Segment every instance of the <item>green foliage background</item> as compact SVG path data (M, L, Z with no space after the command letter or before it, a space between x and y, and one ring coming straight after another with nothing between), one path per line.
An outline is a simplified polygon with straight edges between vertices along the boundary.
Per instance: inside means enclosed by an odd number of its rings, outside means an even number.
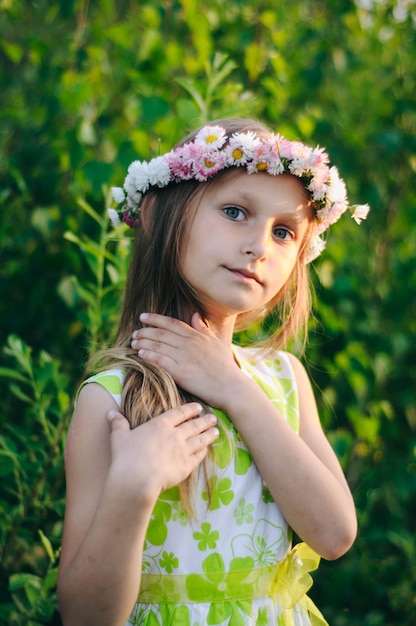
M357 506L360 529L354 548L337 563L322 563L311 594L333 626L416 625L416 546L414 512L416 508L416 267L415 182L416 160L415 51L416 7L414 0L244 0L166 0L117 0L0 0L0 209L0 344L3 348L0 375L2 406L0 425L0 623L6 625L59 625L55 588L64 503L63 450L72 397L90 349L109 340L114 331L129 252L128 237L116 239L105 218L109 186L122 183L127 165L135 158L147 158L167 149L200 121L235 114L259 117L290 138L325 145L347 183L351 201L372 204L369 220L359 228L347 217L330 233L326 253L314 265L313 276L316 288L316 317L312 322L306 363L315 385L323 424L348 476Z

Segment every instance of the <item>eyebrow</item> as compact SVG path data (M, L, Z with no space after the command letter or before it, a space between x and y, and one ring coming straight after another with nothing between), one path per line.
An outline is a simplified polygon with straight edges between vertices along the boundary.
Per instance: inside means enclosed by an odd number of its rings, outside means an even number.
M235 202L236 194L238 194L238 200L242 202L256 203L257 199L257 195L248 191L244 190L239 190L231 192L230 191L230 202ZM281 213L277 214L275 219L284 220L291 220L297 223L304 219L299 216L299 210ZM227 203L227 194L223 191L217 195L221 200L221 202ZM231 199L233 196L234 200Z

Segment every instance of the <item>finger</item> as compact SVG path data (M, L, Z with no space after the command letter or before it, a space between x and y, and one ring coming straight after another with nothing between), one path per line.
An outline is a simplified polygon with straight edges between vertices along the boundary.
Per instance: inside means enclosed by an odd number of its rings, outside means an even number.
M193 453L193 455L195 463L195 467L201 463L207 455L208 449L206 446L205 448L197 451Z
M144 349L140 348L137 353L139 357L150 362L156 364L164 369L173 376L173 374L178 363L179 362L175 359L162 353Z
M131 347L134 349L141 347L157 352L164 347L177 349L180 342L180 337L176 334L159 328L148 327L135 331L135 336L131 342Z
M130 425L128 421L119 411L112 410L107 413L107 418L110 424L111 432L115 432L119 430L125 431L130 430Z
M197 417L202 412L202 406L197 402L191 402L166 411L163 415L171 421L173 426L177 427L187 422L191 424L195 421L203 418L198 418ZM197 420L193 420L192 418L196 418ZM211 425L214 423L216 422L212 422Z
M182 321L175 318L154 313L142 313L140 316L140 321L148 326L156 327L167 330L180 335L184 335L190 329L189 325Z
M198 439L200 436L216 427L217 422L217 418L212 414L208 414L196 418L185 423L181 426L184 430L185 435L188 441L194 438ZM210 436L215 435L212 431Z
M196 454L202 452L206 453L208 448L219 436L219 429L215 427L212 427L207 430L203 432L196 436L191 437L187 442L188 447L190 454Z

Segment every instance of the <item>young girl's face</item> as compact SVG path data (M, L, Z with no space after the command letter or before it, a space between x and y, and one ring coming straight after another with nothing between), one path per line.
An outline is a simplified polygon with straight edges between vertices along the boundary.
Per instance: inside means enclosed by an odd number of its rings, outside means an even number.
M184 254L181 265L183 276L198 294L210 320L226 318L263 307L281 290L292 272L312 215L312 210L302 183L289 174L274 176L264 173L249 174L244 170L233 170L207 186L195 200L196 208L185 239Z

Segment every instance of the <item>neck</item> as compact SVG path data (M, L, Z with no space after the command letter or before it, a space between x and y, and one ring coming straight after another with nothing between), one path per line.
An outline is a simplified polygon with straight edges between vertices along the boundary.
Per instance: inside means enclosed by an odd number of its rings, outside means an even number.
M220 317L213 315L208 317L207 321L210 329L217 338L223 343L231 346L234 332L234 328L236 320L236 316Z

